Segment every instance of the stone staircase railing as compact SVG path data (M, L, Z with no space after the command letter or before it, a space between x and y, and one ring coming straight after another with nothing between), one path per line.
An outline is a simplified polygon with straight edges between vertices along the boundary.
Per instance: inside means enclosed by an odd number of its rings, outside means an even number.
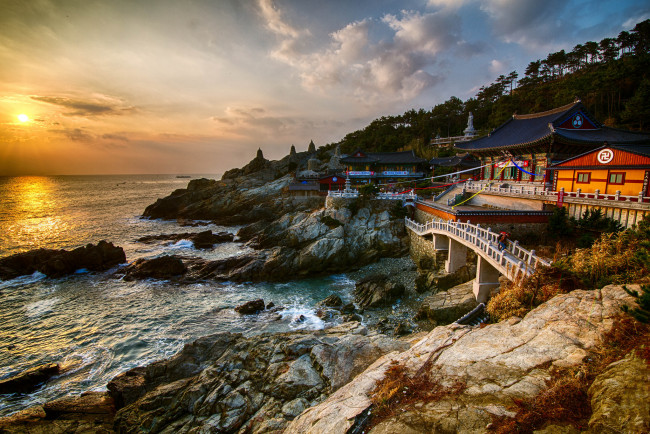
M495 185L496 181L492 181L493 185L488 186L486 181L470 181L464 183L464 188L468 191L476 192L481 191L485 193L495 193L508 196L527 197L541 197L547 200L556 201L560 192L546 190L544 186L538 185L524 186L526 185L510 185L506 187ZM592 193L583 193L580 188L573 192L566 192L561 188L561 192L565 201L573 199L586 199L613 202L626 202L650 204L650 197L645 197L642 191L638 195L632 196L622 195L618 192L614 194L603 194L598 190Z
M478 254L489 260L501 274L512 280L525 276L529 276L534 273L538 265L551 266L549 262L537 256L534 250L527 250L519 246L519 242L507 240L507 247L503 251L498 248L498 239L499 235L490 229L469 223L449 221L430 220L423 225L405 217L405 226L420 236L435 233L452 236L471 248Z

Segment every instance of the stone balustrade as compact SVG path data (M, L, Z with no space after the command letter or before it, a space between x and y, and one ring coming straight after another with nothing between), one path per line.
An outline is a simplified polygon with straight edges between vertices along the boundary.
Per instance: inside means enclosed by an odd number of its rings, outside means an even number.
M550 266L550 262L544 260L536 255L534 250L528 250L521 247L517 241L507 241L505 250L499 250L498 241L499 234L492 232L490 228L482 228L480 224L474 225L470 223L436 220L431 220L422 224L405 217L405 226L419 236L433 234L433 242L435 250L448 250L448 258L445 264L445 270L450 273L456 270L465 263L467 248L474 250L478 255L477 274L474 284L474 294L479 302L486 302L489 294L489 290L499 285L498 278L500 274L512 281L532 275L539 265Z

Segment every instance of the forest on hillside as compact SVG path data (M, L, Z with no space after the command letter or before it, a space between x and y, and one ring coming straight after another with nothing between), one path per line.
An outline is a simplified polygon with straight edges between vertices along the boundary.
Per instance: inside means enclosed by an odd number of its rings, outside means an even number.
M606 38L598 42L591 41L576 45L570 53L564 50L549 54L546 58L530 62L523 74L513 71L507 75L501 75L491 84L480 88L476 96L465 101L454 96L429 110L413 109L397 116L384 116L373 121L363 129L347 134L339 144L343 153L349 153L358 148L373 152L390 152L402 149L412 149L422 157L431 158L436 150L428 144L433 137L459 136L466 127L469 111L474 114L474 127L482 134L486 134L504 122L515 113L526 114L548 110L571 103L578 97L591 113L607 126L637 130L650 130L650 19L639 23L631 31L622 31L617 38ZM334 147L331 143L327 148Z

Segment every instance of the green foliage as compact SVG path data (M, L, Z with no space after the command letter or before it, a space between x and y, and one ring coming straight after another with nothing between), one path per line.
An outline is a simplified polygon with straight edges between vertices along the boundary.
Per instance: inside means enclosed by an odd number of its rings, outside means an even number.
M393 219L404 219L404 217L408 216L408 211L405 206L402 205L402 201L401 200L397 201L396 201L394 205L390 211L390 214Z
M647 121L650 117L650 86L647 72L650 68L650 20L644 20L628 32L624 31L616 38L606 38L599 42L591 41L576 45L570 53L562 50L530 63L521 77L516 71L497 77L494 83L481 87L475 97L464 102L455 96L429 110L421 109L412 109L400 115L382 117L373 121L363 129L347 134L340 142L342 152L350 153L359 148L372 152L389 152L412 148L420 157L426 158L450 156L456 152L452 149L442 150L429 146L430 140L436 136L445 137L462 135L470 112L474 114L474 125L481 134L486 134L510 118L513 113L525 114L548 110L570 103L578 96L595 117L602 120L609 126L638 129L648 128Z
M372 197L379 192L379 187L375 184L370 183L363 186L358 189L359 191L360 196L364 199L368 199Z
M600 209L588 209L578 221L574 220L575 225L577 228L596 231L604 233L620 232L624 227L617 221L605 216Z
M548 233L553 237L557 238L561 238L569 236L573 234L574 229L572 224L569 219L567 209L563 207L553 210L553 214L549 217L548 228Z
M328 215L324 215L320 218L320 222L324 224L330 228L330 229L334 229L335 228L343 225L343 223L336 219Z
M650 285L641 285L641 291L642 291L641 295L636 291L629 290L626 286L623 287L626 292L631 295L638 299L638 306L630 310L628 306L623 306L623 310L631 314L635 318L639 321L643 323L650 323Z

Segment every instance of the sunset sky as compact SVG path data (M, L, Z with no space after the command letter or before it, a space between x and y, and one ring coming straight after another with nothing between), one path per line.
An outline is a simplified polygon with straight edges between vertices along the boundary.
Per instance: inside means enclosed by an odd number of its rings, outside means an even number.
M650 16L648 0L427 0L416 1L358 0L249 0L0 0L0 175L61 174L216 173L248 163L260 146L266 158L277 159L287 154L292 143L302 152L312 139L317 146L333 142L381 116L399 114L414 107L428 109L454 95L465 100L500 75L517 69L521 77L527 64L560 49L571 50L576 44L615 36Z

